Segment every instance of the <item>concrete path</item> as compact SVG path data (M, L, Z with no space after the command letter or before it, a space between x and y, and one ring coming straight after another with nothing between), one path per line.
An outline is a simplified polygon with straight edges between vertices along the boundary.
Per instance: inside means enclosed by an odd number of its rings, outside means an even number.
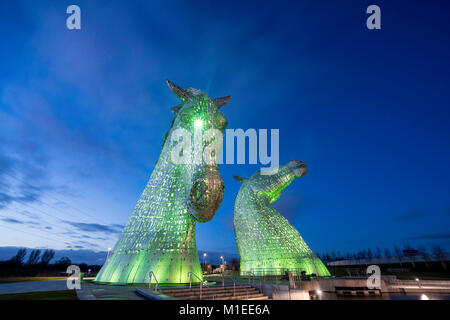
M17 282L0 284L0 294L10 294L32 292L40 292L53 291L68 290L66 283L66 280L52 280L48 281L39 281Z
M139 295L136 291L136 286L131 285L129 286L109 285L89 283L81 284L81 290L77 290L77 295L80 300L146 300L143 296Z

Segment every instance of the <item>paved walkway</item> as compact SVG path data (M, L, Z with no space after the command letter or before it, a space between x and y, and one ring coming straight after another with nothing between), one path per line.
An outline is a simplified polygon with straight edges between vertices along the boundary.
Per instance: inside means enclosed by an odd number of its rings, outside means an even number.
M80 300L146 300L142 296L138 295L135 290L136 286L115 286L86 283L81 283L81 289L77 291L77 295ZM68 290L66 280L52 280L48 281L38 281L16 282L0 284L0 294L11 294L33 292L43 292Z
M80 300L146 300L145 298L136 293L136 289L137 285L122 286L120 285L111 285L88 283L81 284L81 290L77 290L77 295ZM140 286L145 288L147 286Z
M39 292L54 291L67 290L66 280L52 280L48 281L36 281L20 282L16 282L0 284L0 294L10 294L32 292Z

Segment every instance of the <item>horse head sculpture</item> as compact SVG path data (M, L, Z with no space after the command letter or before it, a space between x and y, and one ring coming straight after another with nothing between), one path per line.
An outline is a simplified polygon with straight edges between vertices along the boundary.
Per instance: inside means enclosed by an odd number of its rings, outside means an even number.
M270 204L278 200L284 189L296 179L302 177L307 173L306 164L298 160L293 160L285 165L281 166L272 174L262 174L258 172L248 179L234 177L242 184L235 201L233 221L237 245L241 260L241 274L250 273L254 275L270 275L283 274L286 270L298 273L304 272L324 276L330 275L327 269L317 256L313 253L295 228L290 224L288 220L275 210Z
M202 280L202 274L195 242L195 226L197 222L207 222L211 220L220 206L223 198L224 186L216 159L223 143L223 132L227 125L227 120L218 109L228 103L231 97L212 99L205 93L197 89L184 89L167 80L167 84L173 93L181 100L180 104L172 108L175 117L169 130L165 136L162 150L148 183L136 205L116 245L96 278L98 282L145 283L150 282L150 273L156 277L159 283L189 283L192 272Z

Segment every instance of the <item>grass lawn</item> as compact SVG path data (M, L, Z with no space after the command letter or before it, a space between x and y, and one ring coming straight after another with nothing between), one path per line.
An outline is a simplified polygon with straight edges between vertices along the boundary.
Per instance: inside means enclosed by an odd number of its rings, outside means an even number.
M0 278L0 284L3 283L22 282L35 281L39 281L58 280L65 280L68 278L66 277L11 277L9 278Z
M78 300L75 290L67 290L63 291L37 292L21 293L15 294L4 294L0 295L0 300Z

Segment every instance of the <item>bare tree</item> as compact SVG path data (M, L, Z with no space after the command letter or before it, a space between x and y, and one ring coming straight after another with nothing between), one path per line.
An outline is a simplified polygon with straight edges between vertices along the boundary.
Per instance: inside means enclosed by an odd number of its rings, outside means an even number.
M336 259L336 254L333 250L331 253L331 261L335 261Z
M369 260L369 263L371 263L373 258L373 254L370 248L368 248L366 252L368 260Z
M368 254L366 250L364 250L364 249L360 251L361 259L362 260L366 260L368 258Z
M27 263L29 265L34 265L38 264L40 255L41 254L41 250L39 249L33 249L30 254L28 258Z
M382 256L381 250L377 245L375 252L375 258L380 259Z
M414 251L415 251L409 243L408 242L404 244L404 251L402 252L406 252L406 253L411 261L412 267L415 268L415 259L416 257Z
M27 250L26 248L22 248L20 249L19 249L15 256L12 257L10 261L15 265L19 266L22 265L27 252Z
M66 268L73 263L71 262L70 258L66 257L63 257L61 258L57 261L56 260L55 265L62 266L60 267Z
M395 247L394 245L394 249L396 256L398 259L400 263L401 268L402 267L402 263L403 253L401 249L396 245Z
M44 251L41 257L40 265L47 266L49 263L53 258L55 254L55 251L50 249L48 249Z
M441 246L439 245L434 245L432 249L433 254L435 255L438 260L439 262L440 260L442 267L443 265L444 270L447 270L447 266L445 262L444 260L443 262L444 256L444 252Z
M422 245L422 246L419 247L419 252L422 257L423 258L427 269L431 268L429 267L428 258L429 258L428 256L426 247Z
M234 258L233 257L230 261L230 264L233 271L239 271L240 267L240 265L239 260L238 260Z

